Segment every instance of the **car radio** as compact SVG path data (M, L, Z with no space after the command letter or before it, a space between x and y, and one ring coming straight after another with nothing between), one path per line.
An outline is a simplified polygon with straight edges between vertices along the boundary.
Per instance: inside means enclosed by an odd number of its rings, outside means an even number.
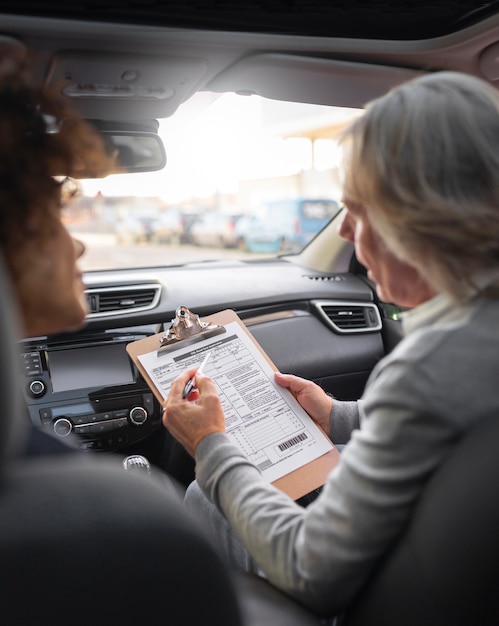
M148 335L115 335L103 333L77 340L28 340L20 343L20 357L25 401L33 424L49 430L62 438L75 434L81 447L94 450L111 451L125 447L148 436L162 424L159 404L126 352L126 344Z

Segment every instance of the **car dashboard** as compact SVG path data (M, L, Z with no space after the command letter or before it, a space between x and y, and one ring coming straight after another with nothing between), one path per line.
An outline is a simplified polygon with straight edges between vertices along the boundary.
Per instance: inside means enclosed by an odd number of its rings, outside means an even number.
M327 273L309 270L290 257L261 260L194 263L176 267L88 272L85 276L86 292L90 311L84 328L76 333L26 339L20 342L22 380L26 404L32 423L63 439L69 437L83 448L99 452L140 452L144 445L163 435L160 405L125 350L127 343L168 330L179 306L185 306L207 321L212 314L225 309L234 310L279 370L314 380L329 393L346 400L358 398L373 367L385 353L382 331L383 319L371 286L363 278L347 273Z

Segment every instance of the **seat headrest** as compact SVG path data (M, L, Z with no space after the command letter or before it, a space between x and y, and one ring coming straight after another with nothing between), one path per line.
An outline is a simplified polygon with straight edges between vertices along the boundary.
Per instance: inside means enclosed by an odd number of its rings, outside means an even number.
M25 418L19 382L19 359L16 344L16 339L20 338L20 329L17 321L19 317L16 303L10 281L5 268L3 258L0 258L0 394L2 401L2 410L0 414L0 477L5 469L6 460L20 448L27 432L27 422Z

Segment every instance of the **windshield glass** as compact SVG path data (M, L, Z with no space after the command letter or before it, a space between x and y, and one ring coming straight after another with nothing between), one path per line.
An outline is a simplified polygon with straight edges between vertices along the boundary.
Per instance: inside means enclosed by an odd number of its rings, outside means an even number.
M175 115L160 122L159 132L164 142L167 155L167 166L158 172L110 176L106 179L80 180L81 194L65 211L66 224L72 233L86 244L87 251L80 263L83 270L89 270L174 265L207 260L234 258L258 258L299 252L340 209L339 152L334 135L358 110L275 101L253 96L202 92L196 95L178 109Z

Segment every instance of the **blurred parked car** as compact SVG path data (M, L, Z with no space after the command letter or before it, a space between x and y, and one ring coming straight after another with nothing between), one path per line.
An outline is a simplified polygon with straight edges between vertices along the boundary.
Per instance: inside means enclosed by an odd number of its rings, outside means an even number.
M181 212L181 221L182 225L179 242L183 244L188 244L192 243L192 228L196 223L200 221L202 214L198 212Z
M217 212L210 212L202 216L197 222L192 225L191 232L191 240L194 245L205 246L212 246L225 248L236 247L238 244L238 237L235 229L237 221L241 218L241 215L235 214L225 214Z
M261 217L249 217L241 220L236 228L239 247L251 252L299 252L340 210L340 205L337 201L330 199L297 199L268 202L265 215Z
M159 243L179 243L183 228L182 215L179 210L173 209L162 212L158 214L156 220L152 225L153 231L151 235L151 241Z
M262 215L245 215L236 223L235 232L238 242L238 246L241 251L254 252L280 251L280 245L275 243L278 236L279 224L273 224L268 216Z
M158 218L158 214L138 213L133 213L119 220L115 225L114 230L116 237L117 243L130 243L147 242L151 241L154 234Z

